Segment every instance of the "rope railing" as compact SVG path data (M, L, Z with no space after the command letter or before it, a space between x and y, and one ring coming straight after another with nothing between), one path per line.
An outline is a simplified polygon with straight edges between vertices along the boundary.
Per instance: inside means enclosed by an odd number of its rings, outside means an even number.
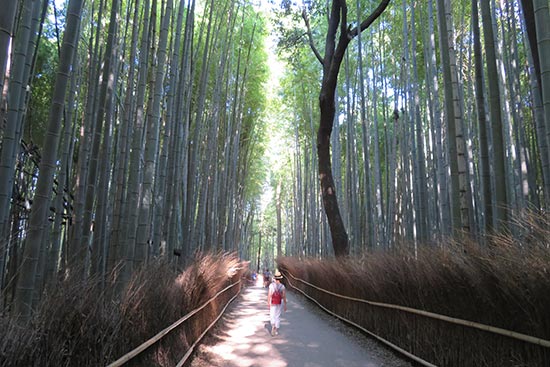
M288 271L284 272L289 276L286 278L290 286L314 302L325 311L344 322L357 328L398 352L424 366L434 367L435 365L417 356L369 330L355 322L334 312L323 305L312 296L308 294L303 290L292 284L290 278L296 281L323 293L339 298L376 307L381 309L396 310L403 312L406 314L419 315L431 319L445 322L463 327L480 330L499 335L540 347L546 348L550 348L550 341L540 338L508 330L475 322L459 319L430 312L388 303L377 302L361 299L340 294L324 289L295 276Z
M108 367L118 367L123 365L140 354L151 346L159 341L173 330L199 312L222 294L235 286L241 283L240 278L238 281L231 284L218 292L201 306L193 310L182 317L175 322L164 329L151 338L107 366ZM231 302L238 296L239 292L237 292L227 303L215 319L198 338L188 350L182 359L178 362L177 366L182 366L191 354L195 347L205 335L219 319L223 314Z
M391 309L395 309L406 312L420 315L434 319L442 320L447 322L478 329L496 334L505 336L533 344L545 347L550 348L550 341L540 338L500 328L479 323L442 315L426 311L392 304L370 301L347 296L336 293L326 290L297 277L293 276L291 273L287 272L292 278L320 291L334 296L340 298L367 304L373 306L381 307Z
M214 321L210 324L190 347L184 356L178 363L175 367L182 367L185 363L197 345L211 328L214 326L224 313L227 308L230 304L239 294L237 293L232 297L218 315Z
M395 350L400 353L415 361L423 366L430 367L438 367L420 358L382 337L364 328L358 324L335 313L325 307L319 302L305 292L300 289L293 286L288 277L287 280L290 286L315 303L321 308L328 313L345 322L359 329ZM294 280L300 281L317 289L322 290L319 288L307 282L295 277L291 273L287 272ZM328 293L334 295L338 295L329 291L323 290ZM349 297L343 296L347 298Z
M289 285L293 288L298 291L306 297L314 302L325 311L343 321L359 329L378 340L387 345L398 352L419 363L424 366L429 367L438 367L420 358L389 341L364 328L358 324L339 315L333 312L325 307L320 303L312 297L300 289L293 286L291 282L287 279ZM296 280L304 282L306 284L310 285L310 284L298 278L293 277L290 273L287 273Z

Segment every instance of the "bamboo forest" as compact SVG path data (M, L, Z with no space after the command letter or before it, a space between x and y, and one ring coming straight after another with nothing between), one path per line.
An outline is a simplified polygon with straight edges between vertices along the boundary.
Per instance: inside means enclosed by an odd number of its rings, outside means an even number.
M343 276L331 291L350 289L346 295L415 308L514 331L536 338L542 352L527 348L512 355L524 364L494 359L495 352L474 354L479 362L453 361L416 346L404 346L412 337L383 334L388 340L440 366L540 366L550 363L550 318L546 316L550 302L550 218L550 2L546 0L1 0L0 23L0 324L0 366L105 366L229 286L226 279L253 279L265 269L281 269L287 289L294 273L315 284L326 282L318 269ZM175 354L192 353L191 344L222 307L215 305L135 365L177 365L166 361ZM491 306L486 312L467 311L469 298ZM370 274L364 284L352 279L356 271ZM492 290L475 297L469 292L477 286ZM513 326L505 322L518 317L526 322Z

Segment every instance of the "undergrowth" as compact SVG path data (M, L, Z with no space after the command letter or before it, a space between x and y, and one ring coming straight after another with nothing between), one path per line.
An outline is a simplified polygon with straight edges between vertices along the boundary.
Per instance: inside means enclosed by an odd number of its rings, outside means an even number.
M404 246L387 251L372 251L359 258L334 259L329 261L313 259L279 258L278 265L281 270L334 293L370 301L399 305L492 326L544 339L550 341L550 224L541 217L530 216L515 225L519 236L503 235L492 237L483 245L472 241L450 242L416 248ZM290 281L314 297L330 309L355 318L355 322L381 331L387 339L406 343L408 348L419 351L428 350L424 355L433 355L437 365L460 366L472 365L487 366L500 365L521 366L540 365L540 361L549 361L548 350L534 351L530 347L519 346L519 352L498 364L492 355L503 352L498 348L515 348L516 341L495 339L499 338L489 334L470 336L471 331L448 324L435 324L420 317L414 318L402 312L394 312L345 301L303 285L289 276ZM458 350L438 349L437 333L423 341L418 333L429 333L432 328L438 333L444 328L449 338L464 339ZM483 344L485 349L474 353L475 345L467 348L468 338L474 343ZM460 355L446 360L442 353ZM460 354L472 353L472 358ZM533 359L539 362L524 362Z
M134 274L123 295L116 301L104 291L98 279L64 281L53 286L38 307L29 323L21 325L7 315L0 316L0 365L8 367L23 366L77 366L82 367L107 365L155 335L160 331L207 301L215 294L229 284L239 280L244 270L241 263L234 254L211 254L197 257L190 267L178 274L171 264L159 261L141 269ZM167 339L148 349L144 354L133 361L130 365L163 366L175 365L201 332L203 326L209 324L231 295L225 295L213 302L170 335Z

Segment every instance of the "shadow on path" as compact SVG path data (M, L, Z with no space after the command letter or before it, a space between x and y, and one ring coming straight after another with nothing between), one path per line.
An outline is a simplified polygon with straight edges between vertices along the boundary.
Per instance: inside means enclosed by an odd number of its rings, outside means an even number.
M399 367L411 366L408 362L396 363L395 357L388 359L389 352L374 343L368 348L358 343L356 339L342 332L340 328L335 328L330 321L305 307L302 300L290 292L287 297L288 301L288 310L282 317L279 335L272 337L270 333L269 311L267 304L267 289L259 286L245 288L240 297L224 317L220 327L213 331L199 348L197 354L191 363L191 367L221 366L226 367L368 367L390 366Z

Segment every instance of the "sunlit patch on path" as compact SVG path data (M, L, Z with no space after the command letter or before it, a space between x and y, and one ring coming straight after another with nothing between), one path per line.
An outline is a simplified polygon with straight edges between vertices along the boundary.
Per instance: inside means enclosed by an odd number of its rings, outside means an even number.
M244 289L242 295L224 318L223 327L217 329L212 337L200 348L200 352L190 366L195 367L215 366L234 367L350 367L364 367L397 366L389 363L377 353L373 353L357 343L354 339L343 333L303 305L292 293L288 295L288 310L282 317L280 335L274 337L270 336L269 313L266 299L268 290L260 284ZM405 362L398 366L409 366Z

